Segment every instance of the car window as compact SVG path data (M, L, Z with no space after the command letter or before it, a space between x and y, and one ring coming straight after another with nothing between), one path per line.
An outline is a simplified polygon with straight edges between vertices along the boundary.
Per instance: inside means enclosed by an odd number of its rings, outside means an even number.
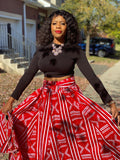
M112 39L102 38L91 38L90 40L90 44L95 44L106 45L111 46L112 43L113 45L113 40ZM83 43L86 44L86 40L83 40Z
M92 38L90 42L92 43L90 44L95 44L108 45L110 46L112 44L112 40L111 39L101 38Z

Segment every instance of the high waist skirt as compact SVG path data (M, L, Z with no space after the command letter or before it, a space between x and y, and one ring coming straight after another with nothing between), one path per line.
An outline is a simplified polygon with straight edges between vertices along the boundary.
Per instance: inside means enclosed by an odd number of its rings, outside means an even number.
M6 153L10 153L9 159L12 160L120 160L120 133L117 126L112 118L110 114L97 104L83 95L78 87L75 82L74 77L72 77L61 81L55 82L46 81L44 80L42 88L36 90L19 105L15 108L11 114L8 114L8 122L5 118L4 114L0 113L0 152Z

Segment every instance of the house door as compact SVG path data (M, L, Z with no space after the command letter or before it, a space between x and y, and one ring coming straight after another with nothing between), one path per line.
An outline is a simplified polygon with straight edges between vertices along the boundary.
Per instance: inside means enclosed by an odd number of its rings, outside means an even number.
M0 49L3 50L9 49L8 48L8 36L7 32L8 34L7 24L5 24L1 23L0 26Z

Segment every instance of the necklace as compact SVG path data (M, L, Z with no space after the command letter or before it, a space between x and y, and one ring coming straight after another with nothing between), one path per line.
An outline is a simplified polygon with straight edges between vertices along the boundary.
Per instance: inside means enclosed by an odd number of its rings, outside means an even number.
M53 42L52 46L53 50L52 48L52 52L56 57L57 55L62 53L62 49L64 45L64 44L59 45L59 47L57 47Z

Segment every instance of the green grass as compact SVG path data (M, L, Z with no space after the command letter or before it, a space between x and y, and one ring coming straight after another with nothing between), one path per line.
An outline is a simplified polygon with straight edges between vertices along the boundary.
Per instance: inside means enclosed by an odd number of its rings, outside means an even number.
M88 57L88 60L91 60L89 61L94 60L96 64L97 63L103 63L110 64L114 64L120 60L120 45L116 45L115 48L116 52L115 55L112 55L108 57L104 57L92 56L92 55Z
M117 44L116 43L115 49L119 51L120 51L120 43L119 45Z

